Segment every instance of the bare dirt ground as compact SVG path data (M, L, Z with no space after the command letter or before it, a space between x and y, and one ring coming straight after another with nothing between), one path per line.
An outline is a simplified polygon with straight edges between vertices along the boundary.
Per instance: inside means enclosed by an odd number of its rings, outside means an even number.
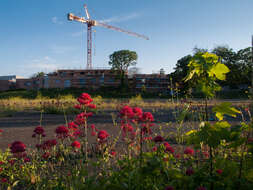
M16 112L13 116L9 117L0 117L0 128L4 131L0 137L0 149L4 150L15 140L23 141L28 147L32 147L36 144L35 139L31 137L33 133L34 128L40 124L40 112L34 111L25 111L21 112ZM178 125L176 122L174 113L175 111L175 107L170 109L163 109L158 107L154 109L147 109L143 111L150 111L154 115L155 121L154 133L159 132L159 126L162 126L165 134L169 134L171 132L175 132L176 128ZM89 118L88 123L91 124L95 124L96 128L100 130L106 129L110 135L116 136L119 132L120 126L114 127L112 118L117 118L118 111L112 110L103 110ZM42 122L42 126L45 127L46 135L45 140L54 138L55 132L54 134L55 128L66 123L64 115L50 114L43 114ZM183 124L184 130L188 130L192 128L196 128L198 126L199 122L188 121ZM246 101L233 100L232 102L234 106L239 106L250 103L248 100ZM242 119L239 115L236 119L227 117L227 119L234 122L238 122ZM68 121L72 121L76 115L68 115L67 118Z
M34 128L40 124L40 112L30 111L28 112L20 112L15 114L11 117L4 117L0 118L0 128L4 131L0 137L0 149L4 149L8 147L13 141L18 140L24 142L28 147L32 147L36 144L35 139L31 137L33 133ZM93 116L89 118L88 123L91 124L95 124L96 128L100 130L104 129L108 131L109 134L116 136L119 132L120 126L113 126L113 118L117 118L117 112L108 110L109 111L103 111L103 113L94 114ZM175 130L175 121L173 115L171 111L161 110L157 110L154 114L155 122L156 126L152 127L155 129L153 133L158 132L159 126L163 126L166 132L173 131ZM47 114L43 114L42 122L42 126L45 127L46 135L45 139L50 139L54 138L55 133L54 132L56 127L62 125L66 123L64 115ZM66 117L68 121L72 121L74 119L74 115L70 115Z

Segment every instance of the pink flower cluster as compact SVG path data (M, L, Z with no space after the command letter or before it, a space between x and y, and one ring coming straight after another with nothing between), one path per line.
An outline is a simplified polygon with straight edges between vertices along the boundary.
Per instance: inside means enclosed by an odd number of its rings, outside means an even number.
M39 126L35 128L33 132L35 133L31 136L33 137L37 137L35 136L38 135L44 137L45 137L45 133L43 132L45 132L43 127L41 126Z

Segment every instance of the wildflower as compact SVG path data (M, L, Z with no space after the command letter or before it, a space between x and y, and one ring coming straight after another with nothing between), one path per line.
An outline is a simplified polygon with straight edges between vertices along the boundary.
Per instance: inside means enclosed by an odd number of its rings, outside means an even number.
M151 151L156 152L158 148L156 146L151 149L153 150Z
M40 135L44 134L44 128L40 126L39 126L34 129L34 133Z
M148 141L152 140L152 137L150 136L149 137L145 137L144 136L143 141Z
M175 189L171 186L168 186L164 189L167 190L173 190Z
M171 145L167 142L164 142L163 145L166 147Z
M153 122L154 121L154 117L153 116L150 112L144 112L141 119L142 119L143 122Z
M217 169L216 172L218 174L222 174L223 172L223 170L221 169Z
M205 158L207 158L209 157L209 153L207 151L205 151L203 152L202 153Z
M68 135L69 131L67 127L63 126L60 126L56 128L55 132L57 136L57 138L64 138L68 137Z
M7 178L1 178L1 183L6 183L8 181Z
M188 147L184 150L184 154L191 155L191 156L194 155L194 150Z
M140 125L142 126L141 132L144 134L152 134L152 131L149 125L145 124Z
M78 148L78 150L81 146L80 142L79 141L75 141L73 142L72 142L71 146L74 148Z
M190 176L194 174L194 170L192 168L188 168L186 171L186 175Z
M123 118L129 118L127 119L133 118L134 114L134 113L131 107L129 106L124 106L120 111L120 117Z
M92 109L96 109L96 105L94 104L89 104L88 107Z
M42 147L45 151L45 149L49 149L56 145L57 143L58 142L54 139L50 140L48 140L43 143L44 144L39 147Z
M110 153L111 156L116 156L116 151L113 151L113 149Z
M182 156L179 154L175 154L175 156L174 157L178 159Z
M143 112L141 108L137 107L133 108L133 111L134 115L137 119L141 119L142 117Z
M68 125L68 129L73 130L77 130L78 129L78 125L77 125L73 122L69 122Z
M82 132L80 130L76 130L73 134L74 138L75 137L81 136Z
M35 145L37 149L39 149L43 146L41 144L37 144Z
M253 143L253 138L248 138L247 142L248 140L248 143Z
M20 153L25 152L26 145L20 141L16 141L12 143L10 148L12 153Z
M88 113L83 112L79 114L78 114L75 119L75 122L79 125L84 124L87 118L93 115L92 112L88 112Z
M77 99L78 102L82 105L88 105L93 101L89 94L85 93L82 93L80 97L78 98Z
M49 152L45 152L42 156L42 158L47 159L49 158L50 154Z
M101 141L107 140L105 139L110 135L104 130L100 130L102 131L99 131L98 135L98 139Z
M81 105L79 104L78 104L74 106L74 108L79 109L81 109Z
M11 165L15 165L13 164L17 161L13 159L9 160L8 163L10 163Z
M26 163L31 161L30 158L26 157L25 159L24 157L24 162Z
M155 140L153 141L157 143L158 142L163 142L164 140L165 139L161 136L157 136L152 140Z
M121 129L122 129L124 133L131 132L133 131L133 129L132 125L131 125L127 123L122 125L121 124Z
M167 146L165 150L165 151L170 153L173 154L174 153L174 149L170 146Z
M0 134L4 131L0 129Z

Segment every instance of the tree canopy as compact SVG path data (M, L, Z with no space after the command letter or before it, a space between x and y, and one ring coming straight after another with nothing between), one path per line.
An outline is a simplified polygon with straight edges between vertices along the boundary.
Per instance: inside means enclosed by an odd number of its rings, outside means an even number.
M121 51L116 51L112 54L109 57L109 65L113 67L111 68L114 70L118 70L122 72L126 72L127 71L129 66L133 66L136 65L137 61L136 63L138 56L137 58L137 53L135 51L125 50L119 50Z
M112 70L118 71L121 82L121 86L123 89L125 85L124 81L125 77L125 73L127 73L129 67L137 64L137 62L136 62L138 57L136 52L135 51L125 50L119 50L121 51L116 51L112 54L109 57L109 64L112 68Z
M209 51L205 49L197 48L195 47L193 50L193 55L188 55L183 57L177 61L176 66L174 69L175 71L171 73L171 77L172 77L174 82L176 82L180 83L184 85L183 88L188 89L190 85L189 86L189 81L184 84L183 79L187 74L189 68L187 66L190 62L190 61L196 54L201 53L208 52L213 53L218 56L221 62L222 63L228 67L230 71L226 76L226 80L224 81L218 81L219 84L223 86L229 86L232 88L238 88L240 84L249 85L251 84L252 62L252 55L251 48L249 47L242 49L238 51L234 51L233 49L228 46L216 46L215 48Z

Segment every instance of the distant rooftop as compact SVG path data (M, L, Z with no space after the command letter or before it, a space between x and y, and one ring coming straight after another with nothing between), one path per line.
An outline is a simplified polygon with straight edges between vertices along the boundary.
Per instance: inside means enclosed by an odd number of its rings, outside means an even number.
M16 81L16 79L21 79L25 78L25 77L14 75L8 75L6 76L0 76L0 80L7 80L12 81Z

